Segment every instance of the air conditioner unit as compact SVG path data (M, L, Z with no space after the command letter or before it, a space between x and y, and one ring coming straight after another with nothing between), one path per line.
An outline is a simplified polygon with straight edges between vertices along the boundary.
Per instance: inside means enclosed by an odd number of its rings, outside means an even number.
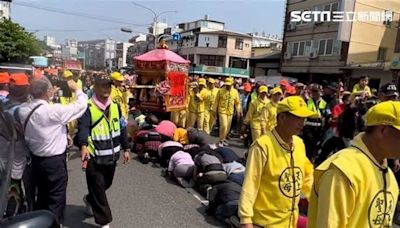
M296 25L293 23L289 23L287 26L287 31L292 31L296 29Z
M318 51L313 51L309 53L309 57L310 59L314 59L318 57Z
M288 60L292 58L292 57L291 53L287 52L285 52L284 57L285 60Z

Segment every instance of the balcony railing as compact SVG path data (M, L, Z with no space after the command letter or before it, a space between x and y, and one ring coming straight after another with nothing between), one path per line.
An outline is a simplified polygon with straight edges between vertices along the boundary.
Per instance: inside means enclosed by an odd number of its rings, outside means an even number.
M247 69L234 68L224 67L211 66L203 65L199 65L201 66L191 67L190 69L190 73L195 74L214 75L229 77L237 77L248 78L249 76L249 70Z

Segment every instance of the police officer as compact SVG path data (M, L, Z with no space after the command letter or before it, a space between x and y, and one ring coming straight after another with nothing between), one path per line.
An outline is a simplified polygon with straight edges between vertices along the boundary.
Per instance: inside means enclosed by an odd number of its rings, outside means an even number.
M94 96L89 100L87 109L84 115L78 121L78 131L77 135L83 162L83 169L87 161L86 173L87 185L89 194L84 197L84 201L87 207L87 213L94 216L95 222L103 227L109 227L109 224L112 220L112 214L107 200L106 191L111 186L120 151L124 151L123 157L124 164L128 162L130 158L126 125L125 120L117 103L111 100L110 96L112 83L109 77L104 74L95 78L94 91Z
M321 96L321 86L317 84L311 84L311 97L307 99L307 108L311 111L318 114L318 118L312 119L307 119L305 126L303 130L303 139L306 146L307 155L310 160L312 160L316 154L317 148L318 143L322 140L323 134L323 126L327 112L327 104L325 100Z

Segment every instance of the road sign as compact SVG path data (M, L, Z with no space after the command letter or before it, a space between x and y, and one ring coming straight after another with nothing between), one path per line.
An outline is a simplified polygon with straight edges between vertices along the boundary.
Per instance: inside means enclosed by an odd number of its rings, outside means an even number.
M172 39L175 41L177 41L181 40L182 36L181 38L181 34L177 33L175 33L172 35Z

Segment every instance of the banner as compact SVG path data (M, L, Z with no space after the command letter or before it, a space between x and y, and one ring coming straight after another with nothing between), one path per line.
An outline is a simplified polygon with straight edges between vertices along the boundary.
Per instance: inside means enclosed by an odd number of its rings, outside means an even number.
M180 111L178 110L186 109L187 101L187 74L186 74L182 72L168 72L167 76L170 87L168 94L164 96L167 111Z

